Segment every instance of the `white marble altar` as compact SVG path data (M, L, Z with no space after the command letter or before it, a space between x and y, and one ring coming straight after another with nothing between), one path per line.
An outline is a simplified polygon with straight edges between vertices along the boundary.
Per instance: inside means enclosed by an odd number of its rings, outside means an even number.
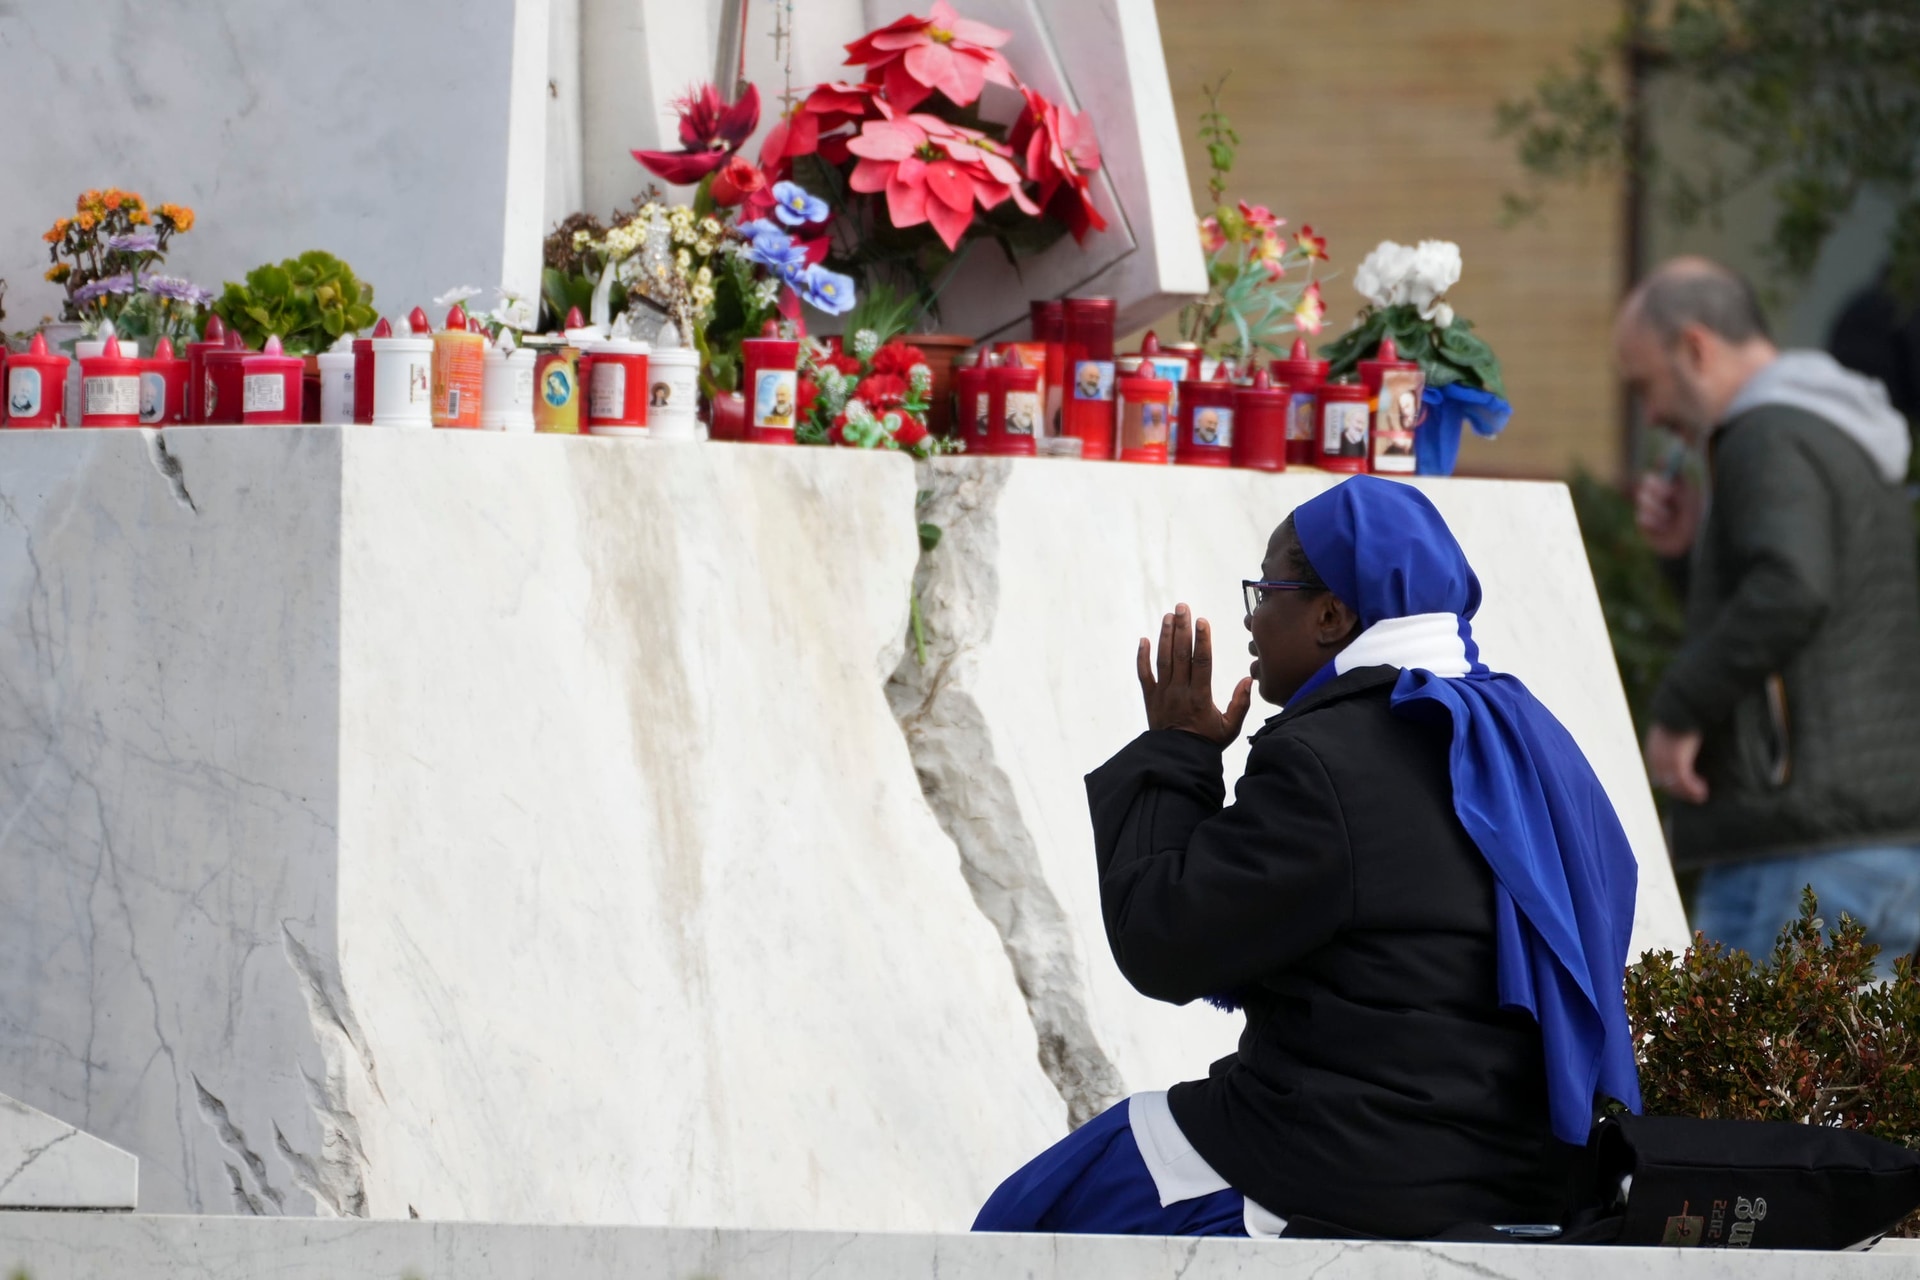
M137 1206L138 1159L51 1115L0 1094L0 1210L40 1209L63 1210L131 1210Z
M1110 1098L1197 1074L1233 1041L1236 1019L1154 1004L1126 989L1106 957L1079 776L1139 730L1132 641L1176 597L1228 623L1272 523L1328 479L1052 462L949 461L922 478L906 458L848 451L333 428L0 433L0 1087L139 1156L141 1210L864 1230L959 1230L998 1179ZM1595 759L1643 856L1641 942L1679 942L1678 911L1572 516L1560 487L1464 482L1432 486L1488 584L1480 635L1490 658L1528 677ZM924 564L929 667L908 651L917 487L947 537Z
M627 442L313 428L145 433L0 433L0 1083L143 1157L143 1210L908 1228L963 1226L991 1185L1065 1124L997 938L955 873L954 852L925 805L882 689L901 652L914 559L912 469L899 458Z
M22 1214L0 1217L0 1267L24 1267L35 1280L195 1280L207 1276L329 1280L346 1275L415 1277L419 1280L518 1280L530 1276L564 1276L572 1280L684 1280L694 1276L733 1280L890 1280L936 1276L946 1280L1284 1280L1452 1280L1460 1276L1490 1280L1620 1280L1906 1280L1920 1261L1910 1241L1886 1241L1867 1253L1798 1253L1757 1250L1657 1249L1137 1237L888 1234L417 1222L360 1222Z

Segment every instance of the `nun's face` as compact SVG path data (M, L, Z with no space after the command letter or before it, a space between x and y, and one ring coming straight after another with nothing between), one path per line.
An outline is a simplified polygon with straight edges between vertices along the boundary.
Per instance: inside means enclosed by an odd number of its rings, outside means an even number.
M1261 698L1273 706L1284 706L1313 674L1334 657L1351 639L1357 628L1357 616L1328 590L1283 590L1270 592L1256 610L1244 620L1252 636L1248 649L1255 659L1250 670ZM1272 535L1261 568L1261 578L1270 581L1286 581L1295 577L1282 527Z

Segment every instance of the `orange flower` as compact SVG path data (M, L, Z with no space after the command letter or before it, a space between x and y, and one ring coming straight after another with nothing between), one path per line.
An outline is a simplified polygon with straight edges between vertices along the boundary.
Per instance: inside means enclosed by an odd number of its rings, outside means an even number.
M142 210L146 208L144 199L138 192L122 192L123 203L130 209Z
M72 224L72 218L60 218L43 236L43 240L49 243L58 243L66 234Z
M122 202L122 194L118 189L110 188L104 193L102 201L108 211L118 210Z
M84 213L90 211L100 211L103 207L101 193L96 189L89 189L81 194L76 201L76 213Z
M76 221L78 226L82 232L92 232L98 221L95 213L84 211L78 214Z
M128 215L129 221L136 225L146 225L151 223L151 215L143 208L135 208Z
M164 202L156 208L157 215L171 222L177 232L185 233L191 230L196 219L192 208Z
M47 271L44 278L51 282L58 283L65 280L71 273L71 265L64 263L58 263Z

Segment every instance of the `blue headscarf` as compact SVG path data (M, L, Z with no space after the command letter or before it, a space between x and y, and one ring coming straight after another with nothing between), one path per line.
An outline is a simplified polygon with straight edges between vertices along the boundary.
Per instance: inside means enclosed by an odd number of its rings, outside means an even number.
M1641 1109L1622 981L1634 910L1638 866L1611 803L1573 737L1515 676L1493 673L1480 661L1469 623L1482 601L1479 583L1450 530L1424 493L1402 484L1360 475L1298 507L1292 518L1305 557L1335 596L1357 612L1363 630L1389 619L1439 621L1444 642L1452 639L1446 615L1456 615L1460 665L1444 675L1405 662L1390 699L1395 715L1451 724L1450 768L1456 814L1494 872L1498 994L1502 1006L1531 1013L1543 1033L1552 1131L1564 1142L1586 1144L1596 1093ZM1332 662L1309 680L1297 698L1335 678ZM1342 671L1360 664L1338 660Z

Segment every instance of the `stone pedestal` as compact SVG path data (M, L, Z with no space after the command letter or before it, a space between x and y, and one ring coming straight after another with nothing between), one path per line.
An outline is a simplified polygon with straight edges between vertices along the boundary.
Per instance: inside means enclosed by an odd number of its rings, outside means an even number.
M1232 1042L1238 1021L1205 1009L1167 1009L1124 989L1103 946L1080 777L1140 728L1132 642L1177 597L1234 631L1239 591L1275 521L1328 480L1056 462L946 461L921 474L903 457L825 450L335 428L0 432L0 1089L139 1156L142 1210L866 1230L960 1230L997 1180L1110 1098L1197 1075ZM1480 635L1489 658L1527 677L1595 759L1643 858L1641 939L1673 946L1684 934L1564 490L1466 482L1432 487L1488 585ZM918 565L929 633L926 667L909 646L909 601ZM916 518L944 524L941 548L917 561Z

